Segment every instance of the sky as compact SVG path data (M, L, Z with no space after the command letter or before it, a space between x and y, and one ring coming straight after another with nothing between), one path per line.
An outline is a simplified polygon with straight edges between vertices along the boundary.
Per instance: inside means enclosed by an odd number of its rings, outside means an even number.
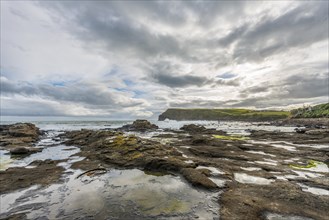
M297 106L312 105L329 101L328 40L328 16L329 12L328 1L137 1L1 1L1 115L56 116L104 116L114 118L149 118L156 117L168 108L251 108L262 109L275 108L290 109Z

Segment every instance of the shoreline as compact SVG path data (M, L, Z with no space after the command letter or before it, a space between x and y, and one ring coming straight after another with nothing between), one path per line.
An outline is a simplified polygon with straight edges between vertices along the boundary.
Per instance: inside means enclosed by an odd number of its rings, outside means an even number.
M328 167L329 160L327 152L329 148L324 145L329 141L327 129L315 129L311 127L307 133L268 131L252 131L250 135L246 137L227 134L226 132L214 129L208 129L202 126L185 126L179 130L158 131L157 127L144 120L119 129L95 130L79 130L66 132L50 137L57 142L53 145L44 146L38 145L42 149L55 149L58 144L63 147L62 152L73 152L76 147L80 150L63 160L47 160L30 164L31 168L10 168L6 171L0 171L0 178L28 184L24 186L7 183L7 190L0 192L6 194L22 189L27 186L41 183L48 186L61 180L59 176L41 172L35 172L36 169L43 170L54 168L64 175L66 168L61 168L58 164L67 163L69 158L82 158L77 161L72 161L69 169L87 171L92 179L104 174L98 173L96 169L104 169L108 172L112 169L133 169L137 168L151 175L177 175L184 179L193 189L198 189L214 195L220 192L217 215L224 219L247 217L251 219L266 219L268 215L300 216L323 219L329 207L329 195L317 195L307 192L305 187L314 188L323 193L329 192L329 183L325 181L329 176L329 171L311 171L296 166L306 167L309 161L316 161L323 167ZM35 176L34 181L29 178L18 180L9 177L19 173L22 169L24 174L31 177ZM39 144L47 138L47 134L41 134L39 139L33 141L32 148ZM157 131L154 135L146 139L143 135ZM16 212L7 212L7 217L14 216ZM34 155L42 153L31 152L22 156ZM314 173L315 177L304 176L309 172ZM287 202L293 200L295 205L287 206ZM274 200L277 204L274 208L271 204ZM187 212L180 217L189 216ZM46 181L42 183L44 176Z

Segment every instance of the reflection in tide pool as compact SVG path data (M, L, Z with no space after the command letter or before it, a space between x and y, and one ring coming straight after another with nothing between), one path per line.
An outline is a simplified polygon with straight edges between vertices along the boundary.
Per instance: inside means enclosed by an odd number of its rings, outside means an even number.
M54 184L46 188L37 188L33 187L28 190L1 195L2 204L0 217L7 216L14 212L26 212L29 219L46 217L50 219L73 219L77 218L90 219L189 219L193 218L206 219L218 219L219 208L218 201L218 194L210 193L193 188L187 183L179 177L170 175L160 176L147 175L142 171L135 169L130 170L112 170L103 175L90 177L85 175L80 178L76 178L81 171L71 170L72 174L66 174L65 180L63 184Z
M55 160L63 160L69 158L70 156L75 154L79 152L80 150L79 148L71 146L70 147L63 145L57 145L59 146L47 147L45 148L40 152L29 155L29 156L22 157L15 156L17 157L11 157L8 150L0 150L1 160L0 164L1 164L0 168L2 168L0 170L6 170L7 168L14 167L25 167L34 161L38 160L42 160L43 161L48 159Z

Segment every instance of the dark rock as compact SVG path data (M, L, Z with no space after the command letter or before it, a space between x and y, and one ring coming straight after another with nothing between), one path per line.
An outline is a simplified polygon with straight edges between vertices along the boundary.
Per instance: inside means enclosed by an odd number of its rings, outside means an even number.
M193 145L207 145L209 144L211 140L207 137L197 136L198 137L193 137L192 142Z
M305 134L312 135L329 135L329 129L311 129L313 130L309 130L305 132Z
M27 148L22 147L18 147L18 148L11 149L10 152L12 154L16 154L14 155L21 154L29 154L30 152L31 151Z
M39 138L39 137L42 133L34 124L28 123L15 123L17 124L5 125L0 125L0 146L4 146L8 148L13 147L32 146Z
M179 129L182 130L193 133L201 133L205 131L207 129L204 126L192 124L187 124L189 125L185 125Z
M171 171L176 172L183 168L195 167L197 165L193 164L187 164L180 160L172 158L173 159L152 158L151 160L147 162L144 168L147 170L152 170Z
M201 170L190 168L183 168L181 171L181 172L185 179L193 185L193 186L200 187L208 189L218 189L218 186L205 175L203 170Z
M329 159L327 159L323 162L327 164L328 167L329 165Z
M130 124L122 126L119 130L132 131L138 131L143 132L153 130L155 130L159 128L158 126L153 124L146 120L142 120L138 119L133 122L133 124Z
M224 135L227 133L224 131L218 130L211 128L213 129L208 129L201 125L189 124L188 125L184 125L184 126L180 128L180 130L191 133L192 134L213 134L220 135Z
M296 133L299 133L304 134L306 131L306 129L300 128L295 128L294 131L295 129Z
M61 161L50 162L48 161L41 161L31 164L38 166L34 168L14 167L10 168L4 171L0 171L0 180L1 184L0 191L1 194L18 189L30 187L32 185L39 184L45 186L55 182L59 181L63 171L64 171L64 168L56 165Z

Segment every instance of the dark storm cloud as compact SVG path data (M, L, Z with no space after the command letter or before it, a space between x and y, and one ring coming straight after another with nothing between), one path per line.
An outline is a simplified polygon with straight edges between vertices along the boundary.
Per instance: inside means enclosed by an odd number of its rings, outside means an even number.
M169 23L171 25L184 23L185 18L182 10L177 9L173 11L174 3L164 4L160 2L129 2L129 4L114 1L80 2L78 8L75 2L70 2L62 1L60 2L41 2L42 5L52 10L62 13L63 16L70 14L68 21L74 22L68 24L69 31L79 38L91 44L101 45L102 50L114 51L126 54L130 56L144 56L166 55L179 56L189 58L179 39L169 34L156 33L150 29L150 27L142 23L138 20L138 16L146 17L154 21L158 21L163 24Z
M199 98L200 99L184 100L182 96L182 100L174 102L169 102L169 106L172 108L193 108L196 106L198 106L198 108L219 108L225 106L226 102L226 101L207 100Z
M76 2L68 1L60 1L58 2L41 2L40 4L50 10L54 10L58 13L67 18L68 26L68 30L80 39L92 44L96 47L102 47L102 50L113 51L130 56L142 57L146 59L152 59L164 56L178 57L186 62L193 62L208 61L216 56L221 56L221 54L216 55L212 43L217 38L207 38L197 36L191 37L188 33L184 33L179 31L180 26L184 27L189 21L189 17L193 17L198 28L207 28L208 26L216 24L216 18L225 18L225 20L242 14L244 2L208 1L210 2L194 1L171 1L173 2L159 1L135 2L99 1L93 2L83 1L77 6ZM161 31L163 26L177 27L177 31L174 34L167 31ZM207 52L202 52L198 50L208 48ZM155 23L159 28L155 29L152 27ZM150 25L145 24L149 21L153 23Z
M16 82L10 81L6 79L2 79L1 86L1 95L20 95L32 97L33 96L37 96L52 100L86 104L90 107L95 106L98 108L106 107L110 106L114 108L123 107L132 107L138 105L143 104L143 102L133 99L126 98L123 94L117 91L111 90L107 88L102 85L90 83L81 82L77 83L73 83L65 86L57 86L46 84L31 84L24 82Z
M286 51L293 47L302 47L328 38L328 2L322 1L306 3L302 2L293 9L279 16L263 14L257 23L246 22L241 25L231 29L230 33L220 38L206 34L202 37L195 35L190 36L186 33L177 32L173 34L165 31L161 31L161 25L176 27L183 26L188 23L189 16L195 17L198 28L219 27L221 23L216 23L216 18L222 18L221 22L243 19L246 4L253 5L253 2L235 1L181 1L167 2L161 1L147 2L133 1L128 3L113 1L80 2L79 5L71 1L60 1L58 2L44 2L40 4L49 9L58 12L72 22L68 27L77 37L89 43L104 47L109 51L114 51L131 56L142 57L146 59L157 59L163 56L179 57L183 62L218 61L221 57L226 60L218 63L224 66L234 62L260 61L269 56ZM215 51L220 48L224 49L236 41L233 52L228 60L226 53ZM152 21L160 25L158 31L147 25L144 21Z
M241 91L241 94L245 94L243 95L247 96L251 94L263 92L267 92L270 88L268 84L268 83L264 85L260 85L249 87Z
M249 106L266 107L274 105L278 105L286 103L286 104L301 103L311 98L329 97L329 74L327 71L326 73L307 75L295 75L288 77L280 82L276 84L274 82L263 85L256 86L250 87L240 92L244 100L239 101L235 104L232 105L235 107L247 107ZM262 92L267 92L269 93L263 96L252 97L252 96Z
M286 79L286 83L284 88L285 88L288 93L287 97L292 98L310 98L314 97L325 96L329 97L329 72L325 72L327 73L308 75L304 76L301 74L292 76Z
M205 85L213 87L222 85L233 86L238 86L240 83L240 79L236 78L237 79L220 79L210 78L203 76L199 76L196 74L189 73L187 74L181 74L181 68L179 65L171 64L170 62L166 62L162 61L155 64L148 70L150 72L149 77L145 80L150 80L159 84L167 86L173 88L182 88L192 86L196 86L200 87Z
M243 26L239 27L234 30L227 36L220 40L221 44L222 42L231 43L237 40L237 44L234 49L234 53L233 57L240 62L259 61L274 54L286 51L294 47L298 47L302 48L309 45L322 40L328 39L328 16L329 10L327 1L320 1L316 2L311 2L306 4L302 4L297 7L278 17L264 16L258 24L252 25L247 23Z
M208 81L209 80L205 77L194 76L186 75L180 76L176 76L168 74L159 73L157 74L153 74L152 77L157 83L165 85L169 87L178 87L197 86L201 86L207 83Z

